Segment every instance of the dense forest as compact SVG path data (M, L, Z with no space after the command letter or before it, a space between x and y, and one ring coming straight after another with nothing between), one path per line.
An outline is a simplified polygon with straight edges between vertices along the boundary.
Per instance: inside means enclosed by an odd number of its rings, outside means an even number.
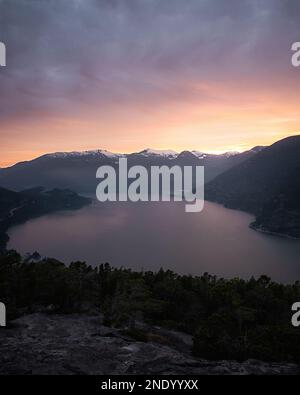
M10 251L0 257L0 301L6 303L9 322L19 315L33 312L42 307L50 313L68 313L94 311L103 313L106 325L122 328L133 337L142 341L147 341L147 336L136 324L141 321L148 323L176 329L193 335L194 339L193 351L196 356L209 359L235 359L240 361L250 358L272 361L283 361L300 362L300 330L291 325L291 307L293 303L300 300L300 283L285 285L272 282L270 278L263 276L257 279L244 280L237 278L229 280L212 276L206 273L199 277L180 275L168 270L161 270L157 272L136 272L122 268L113 268L108 264L91 267L82 262L75 262L67 266L55 259L42 259L37 255L24 258L14 251Z

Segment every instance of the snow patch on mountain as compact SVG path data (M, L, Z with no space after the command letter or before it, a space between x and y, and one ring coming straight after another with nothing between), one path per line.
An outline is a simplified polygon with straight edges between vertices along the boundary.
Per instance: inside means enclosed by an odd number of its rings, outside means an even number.
M62 152L58 152L50 154L45 155L45 157L58 158L67 158L82 157L91 156L95 157L99 156L102 157L104 156L110 158L118 158L124 156L123 154L115 153L110 152L106 150L90 150L86 151L82 151Z
M192 150L194 151L191 151L192 154L196 156L196 157L200 159L204 159L208 156L210 155L203 152L199 151Z
M106 150L97 149L99 150L76 151L68 152L58 152L47 154L42 157L47 158L65 158L94 157L92 158L100 157L104 157L112 159L118 159L122 157L126 157L131 154L114 153ZM136 155L141 155L145 157L152 157L150 156L162 157L170 159L176 159L181 154L173 150L161 150L148 148L142 151L134 153ZM239 152L233 151L226 152L222 154L213 154L207 153L200 151L195 150L191 151L182 151L191 153L199 159L206 159L218 157L224 157L228 158L239 154ZM250 151L258 152L265 147L256 147Z
M147 157L152 156L159 156L171 158L175 158L179 155L178 154L176 151L170 150L159 150L147 148L147 149L144 150L138 153L139 154Z
M240 154L239 152L235 151L231 151L220 154L214 154L206 153L199 151L194 150L192 151L191 151L193 155L200 159L204 159L220 157L224 157L228 158Z
M222 155L228 158L234 156L238 155L241 153L237 151L228 151L230 152L226 152L223 154Z

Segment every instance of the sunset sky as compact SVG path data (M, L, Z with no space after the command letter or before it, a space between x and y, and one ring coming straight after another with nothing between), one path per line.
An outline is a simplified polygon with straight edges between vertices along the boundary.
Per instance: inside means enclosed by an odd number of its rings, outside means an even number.
M254 146L270 144L289 135L300 134L300 69L291 65L291 44L300 40L300 1L295 0L30 0L0 0L0 40L7 46L7 67L0 67L0 167L8 166L22 160L28 160L48 152L99 149L121 152L133 152L147 148L183 150L190 149L208 152L241 151Z

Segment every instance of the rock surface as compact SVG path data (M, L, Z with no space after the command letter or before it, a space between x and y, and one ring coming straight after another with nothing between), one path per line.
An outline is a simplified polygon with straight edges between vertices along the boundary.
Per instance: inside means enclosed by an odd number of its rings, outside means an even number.
M208 374L214 375L241 374L300 374L299 366L291 364L270 364L254 360L249 360L243 363L232 361L210 361L194 358L191 354L192 337L184 334L152 327L148 342L139 342L125 335L119 330L103 326L99 316L73 315L60 315L36 313L15 320L9 328L0 328L0 374L93 374L97 375L108 374Z

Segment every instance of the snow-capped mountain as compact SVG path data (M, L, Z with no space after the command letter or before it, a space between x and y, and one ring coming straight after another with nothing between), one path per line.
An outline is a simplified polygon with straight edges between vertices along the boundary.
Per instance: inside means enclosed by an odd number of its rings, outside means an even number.
M219 155L215 154L211 154L195 150L191 151L184 151L180 153L173 150L161 150L148 148L136 153L128 154L116 153L101 149L95 150L78 151L64 152L57 152L44 155L43 154L43 158L78 158L82 157L101 158L105 157L107 158L116 159L122 157L126 157L130 155L137 155L145 157L159 157L163 158L174 159L185 154L191 154L200 159L206 159L220 157L218 158L224 157L228 158L239 154L239 152L231 151ZM251 151L258 152L258 149L262 149L262 147L256 147Z
M201 159L214 158L218 157L219 158L223 157L227 158L235 156L240 154L240 152L234 151L229 151L221 154L217 154L207 153L199 151L193 150L194 151L190 151L198 158Z
M206 158L209 154L204 153L204 152L194 150L190 152L197 157L197 158L202 159Z
M235 156L240 154L240 152L236 151L229 151L224 153L219 155L221 155L227 157L227 158Z
M159 150L147 148L147 149L144 150L136 154L142 155L146 157L153 156L158 156L170 158L176 158L179 154L179 153L172 150Z
M59 152L44 155L31 161L17 163L17 164L8 168L1 169L0 174L0 186L8 189L17 190L22 190L39 186L43 186L47 188L67 188L80 193L85 192L90 193L94 193L97 185L96 172L99 166L106 165L117 167L119 157L127 157L129 166L141 165L147 168L153 165L162 166L192 166L199 165L205 167L205 180L208 182L223 172L255 155L257 151L262 149L257 147L241 154L231 152L219 155L206 153L201 151L183 151L179 153L171 150L146 149L142 151L128 154L115 153L102 149L85 151Z
M49 154L44 155L44 157L53 158L64 158L93 156L94 157L101 157L116 158L124 156L124 154L114 153L111 152L106 150L102 150L97 150L78 151L64 152L57 152Z
M257 146L248 151L250 152L257 153L262 151L267 147L263 146Z
M102 157L113 158L113 159L121 157L125 157L131 155L140 155L145 157L149 157L154 156L168 158L175 158L180 154L172 150L159 150L147 148L145 150L131 154L114 153L109 151L100 149L96 150L77 151L65 152L57 152L43 155L44 158L66 158L89 157L93 157L97 158Z

